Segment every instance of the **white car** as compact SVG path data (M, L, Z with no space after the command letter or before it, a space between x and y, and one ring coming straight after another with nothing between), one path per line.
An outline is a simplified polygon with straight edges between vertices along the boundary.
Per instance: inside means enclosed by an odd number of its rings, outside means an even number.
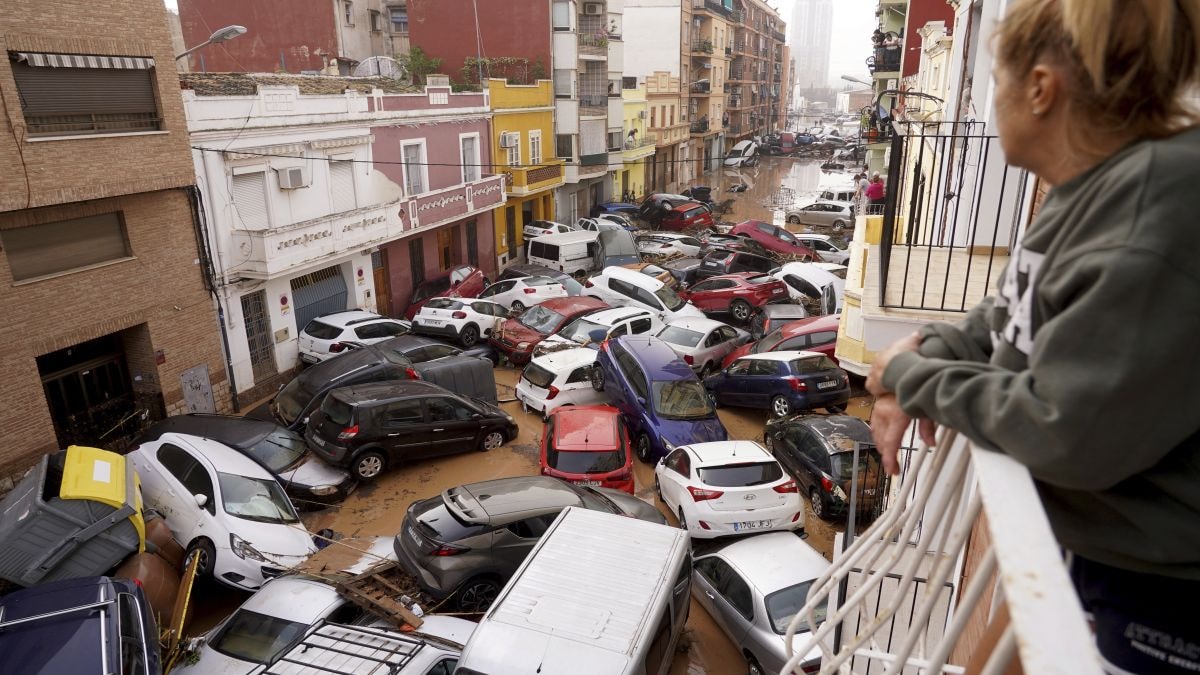
M634 270L613 266L605 268L600 274L594 276L585 283L585 294L603 301L614 307L638 307L650 310L666 322L674 318L687 317L705 318L703 312L690 303L682 299L675 291L659 280Z
M531 306L551 298L564 297L570 294L562 283L550 277L536 276L528 276L498 281L490 285L481 292L478 297L495 303L519 312Z
M821 262L817 263L813 263L819 268L828 272L829 272L839 279L844 280L846 279L848 268L846 264L840 264L828 262Z
M750 441L721 441L701 443L678 447L661 460L655 468L655 484L659 497L678 518L680 526L694 538L704 539L769 531L796 531L804 528L804 509L796 483L760 444Z
M349 310L316 317L309 321L298 334L299 357L304 363L315 364L344 352L348 349L344 343L348 341L360 344L370 344L408 333L410 329L410 322L388 318L375 313L359 310Z
M295 645L313 626L322 621L338 624L388 626L341 596L333 586L318 580L297 576L284 576L270 581L248 599L232 614L202 637L202 642L194 660L182 659L173 671L195 675L244 675L273 662ZM459 654L436 642L428 642L419 650L420 657L399 672L424 675L430 672L451 672ZM420 632L464 645L475 625L463 619L433 615L424 617ZM429 666L446 662L447 671L430 670Z
M702 379L718 369L726 355L749 340L750 336L748 332L711 319L683 318L671 320L656 336L667 343Z
M810 233L795 233L795 237L799 243L815 251L823 261L843 266L849 260L850 254L848 250L835 244L831 237L827 235Z
M663 325L656 314L647 309L636 307L619 307L596 311L574 319L557 332L544 340L535 347L535 353L546 353L555 349L561 349L563 345L575 345L584 346L626 334L655 334L662 329ZM593 339L598 332L604 335L599 341Z
M580 218L576 224L575 229L582 231L591 231L598 232L608 230L616 230L627 231L623 223L604 218Z
M538 412L545 419L557 408L568 405L591 405L609 402L607 394L595 391L591 384L590 375L597 356L597 350L585 347L575 347L535 356L524 369L516 388L516 395L523 408Z
M165 433L157 439L140 445L127 456L140 475L145 504L161 513L176 539L187 548L188 556L198 556L200 575L211 575L222 583L245 590L257 589L269 578L280 574L301 562L316 549L312 535L305 529L284 490L270 473L254 461L231 448L204 437L175 433Z
M757 143L751 140L743 140L733 145L731 149L728 151L724 160L724 165L728 167L735 167L748 166L752 164L758 147Z
M637 235L637 241L639 249L644 255L670 255L679 254L686 257L699 257L703 243L694 237L683 233L655 231Z
M569 225L550 221L536 220L531 222L523 227L523 238L527 240L543 236L554 234L560 234L574 231L576 229Z
M784 282L788 288L789 295L793 301L806 301L818 303L822 314L827 315L840 312L844 302L845 281L816 263L793 262L771 271L771 276Z
M415 316L412 324L414 333L451 338L465 347L473 346L482 339L489 337L510 315L509 309L501 305L486 299L437 297L427 301Z

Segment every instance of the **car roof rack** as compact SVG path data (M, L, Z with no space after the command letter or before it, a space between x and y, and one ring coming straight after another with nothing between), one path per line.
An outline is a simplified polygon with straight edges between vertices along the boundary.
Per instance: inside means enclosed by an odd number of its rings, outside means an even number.
M251 675L367 675L399 673L428 645L421 636L378 628L340 624L321 620L308 629L304 636L271 662L251 671Z

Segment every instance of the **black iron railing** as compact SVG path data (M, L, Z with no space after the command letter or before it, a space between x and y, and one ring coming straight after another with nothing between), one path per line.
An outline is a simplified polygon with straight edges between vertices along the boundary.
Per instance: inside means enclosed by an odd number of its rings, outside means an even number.
M964 312L981 297L983 289L990 291L1004 261L1019 231L1027 189L1027 171L1006 164L995 136L985 134L980 123L910 123L897 123L891 146L888 189L883 207L880 266L880 306L893 308Z

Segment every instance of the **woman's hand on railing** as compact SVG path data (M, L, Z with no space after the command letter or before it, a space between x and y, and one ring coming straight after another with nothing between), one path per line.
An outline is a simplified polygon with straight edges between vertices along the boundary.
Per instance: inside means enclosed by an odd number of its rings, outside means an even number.
M914 332L907 337L895 342L874 357L871 368L866 381L866 386L869 392L877 397L891 392L883 384L883 374L894 356L901 353L911 351L917 351L923 339L919 333Z
M892 358L903 352L917 351L923 339L918 332L896 342L878 354L873 360L871 369L866 382L867 389L875 398L870 422L873 437L887 473L894 475L899 473L898 453L904 436L913 420L901 408L895 395L883 385L883 375ZM928 445L934 446L937 426L931 419L920 419L918 426L919 437Z

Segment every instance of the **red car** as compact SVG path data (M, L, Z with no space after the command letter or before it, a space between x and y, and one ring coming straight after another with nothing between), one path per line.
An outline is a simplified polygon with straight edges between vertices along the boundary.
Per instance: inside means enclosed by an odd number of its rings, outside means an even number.
M741 346L728 354L722 362L722 367L727 367L735 360L747 354L757 354L767 352L800 350L817 352L825 355L838 362L834 355L840 318L840 314L835 314L798 320L784 324L767 334L757 342Z
M545 425L540 456L541 473L583 486L611 488L634 494L633 455L630 451L628 432L616 408L606 405L591 406L567 406L554 409Z
M437 276L426 280L415 288L404 316L411 321L426 302L433 297L456 297L473 298L478 296L488 284L488 280L481 269L468 265L461 265Z
M517 317L505 320L499 330L494 331L489 341L496 349L504 353L513 365L521 365L529 362L535 346L545 338L561 329L565 324L579 316L601 309L609 308L608 304L598 299L585 296L570 296L550 299L530 307Z
M680 297L691 302L699 309L707 314L729 314L737 321L744 322L750 319L754 309L772 302L789 301L787 286L781 281L767 274L751 272L741 272L710 277L691 286L686 290L679 292Z
M758 220L748 220L738 224L732 228L729 234L754 240L768 251L779 255L794 256L803 261L821 261L820 257L811 249L801 244L792 233L782 228Z
M677 231L706 229L713 226L715 222L710 209L705 205L698 202L689 202L675 207L665 214L660 223L659 228L663 230Z

